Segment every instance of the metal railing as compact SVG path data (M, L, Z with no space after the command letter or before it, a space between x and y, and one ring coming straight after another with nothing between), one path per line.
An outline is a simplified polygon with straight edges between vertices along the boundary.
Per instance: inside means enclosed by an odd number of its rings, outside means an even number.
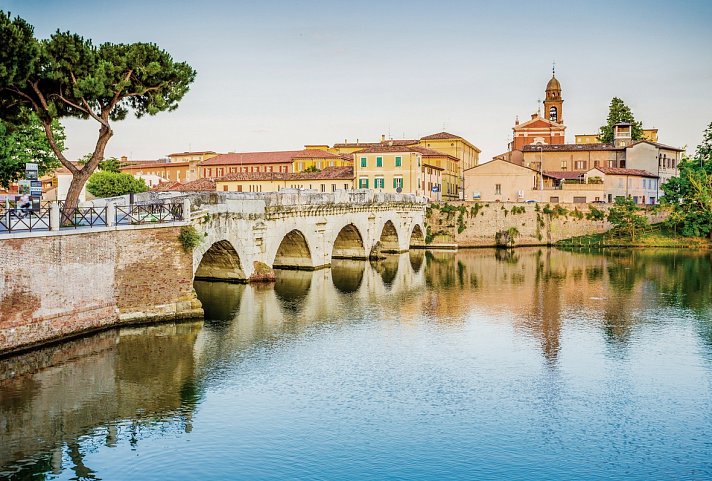
M107 226L107 207L78 207L67 213L61 210L61 226L71 228L103 226Z
M50 209L47 207L42 207L36 211L30 210L26 210L15 207L8 208L4 206L0 206L0 233L5 232L9 233L21 231L26 231L28 232L42 230L49 230L50 226Z
M116 206L115 223L118 225L172 222L184 220L184 211L182 203L152 203L150 204L136 204L125 206Z

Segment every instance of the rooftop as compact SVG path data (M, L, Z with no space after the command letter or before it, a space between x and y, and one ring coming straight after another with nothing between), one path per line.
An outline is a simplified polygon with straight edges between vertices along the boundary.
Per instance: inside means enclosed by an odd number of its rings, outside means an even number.
M610 167L598 167L594 169L608 175L623 175L645 177L656 178L660 177L656 175L644 170L638 169L614 168Z
M200 166L225 165L260 164L272 164L279 163L288 164L292 163L293 159L305 158L336 159L340 158L339 156L325 151L312 149L302 149L304 150L286 151L258 152L232 153L221 154L201 162Z
M319 172L305 172L295 173L273 172L244 172L232 173L214 180L218 182L243 181L277 181L300 180L339 180L337 179L352 180L354 177L354 169L350 166L345 167L329 167L325 168Z

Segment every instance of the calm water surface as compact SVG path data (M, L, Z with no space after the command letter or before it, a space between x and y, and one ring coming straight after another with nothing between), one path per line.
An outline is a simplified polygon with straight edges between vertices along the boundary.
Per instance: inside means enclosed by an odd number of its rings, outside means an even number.
M462 479L712 479L712 259L709 253L633 251L598 254L536 249L505 252L482 250L456 253L420 252L391 257L380 263L341 261L331 269L308 273L283 270L274 286L195 283L206 310L205 321L109 331L20 356L0 360L0 479L200 480L213 479L435 480Z

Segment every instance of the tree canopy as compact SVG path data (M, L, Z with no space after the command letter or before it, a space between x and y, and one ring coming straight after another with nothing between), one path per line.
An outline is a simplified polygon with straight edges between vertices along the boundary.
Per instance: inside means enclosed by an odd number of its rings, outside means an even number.
M96 197L112 197L134 193L138 193L147 191L148 187L143 180L135 178L129 174L113 172L107 170L97 172L91 175L86 185L86 190Z
M20 17L12 18L10 14L0 11L0 35L4 45L0 52L0 119L18 125L29 123L26 111L33 111L41 123L50 146L57 158L73 175L65 206L69 210L76 205L81 188L103 159L106 146L113 133L111 122L125 119L130 112L138 118L176 109L195 78L196 72L185 62L175 62L169 54L152 43L113 44L103 43L97 46L75 33L57 31L48 39L39 40L34 37L33 27ZM90 160L83 166L74 165L63 155L61 146L52 129L53 122L67 117L92 120L99 124L99 133Z
M643 139L643 133L642 122L636 121L633 114L628 106L620 98L614 97L611 101L609 108L609 112L606 124L600 127L599 138L601 142L613 142L614 138L614 132L613 128L615 124L622 122L627 122L631 124L631 132L633 140L639 140Z
M639 214L640 210L630 197L625 198L616 198L614 205L610 209L608 213L607 219L613 226L613 232L621 233L629 237L631 241L635 241L635 236L648 226L648 219L643 215Z
M712 122L704 132L702 143L698 146L692 158L686 158L678 165L680 173L679 177L673 177L661 186L665 194L661 200L672 207L673 211L667 222L672 227L680 230L683 235L693 237L712 236Z
M27 117L29 122L17 125L0 119L0 187L9 188L10 184L24 177L25 163L37 163L39 168L39 175L41 176L51 172L60 167L60 163L50 146L41 123L35 114L30 113ZM63 127L56 119L51 126L58 148L63 149L65 136Z

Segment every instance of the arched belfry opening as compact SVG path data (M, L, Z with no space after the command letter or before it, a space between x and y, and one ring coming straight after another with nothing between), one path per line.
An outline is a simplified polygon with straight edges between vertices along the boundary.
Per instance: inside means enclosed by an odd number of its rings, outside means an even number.
M276 254L273 264L273 268L280 269L314 270L314 268L311 257L311 253L305 237L300 231L295 229L287 233L281 242Z
M415 224L412 231L410 238L409 246L412 248L426 248L424 232L420 226L421 225Z
M395 226L390 220L385 223L380 238L380 242L381 246L380 251L384 253L399 253L400 251L398 235Z
M196 280L218 281L229 282L246 282L246 277L241 265L239 255L230 242L226 240L221 240L213 244L204 254L194 276Z
M332 254L332 258L339 259L365 259L367 258L365 249L361 235L357 228L352 224L348 224L340 230L334 242Z

